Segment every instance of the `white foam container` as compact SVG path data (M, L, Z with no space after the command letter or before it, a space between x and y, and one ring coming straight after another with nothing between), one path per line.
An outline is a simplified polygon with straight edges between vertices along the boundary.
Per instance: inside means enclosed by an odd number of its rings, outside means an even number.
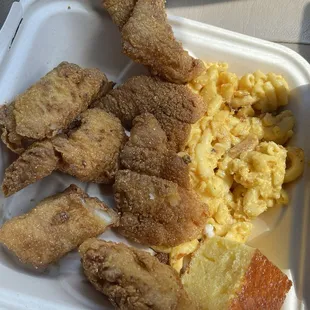
M302 178L290 188L290 206L270 210L257 220L255 232L249 244L259 248L264 254L290 276L294 283L283 308L289 310L310 308L310 242L307 238L310 234L310 174L309 170L310 142L310 65L300 56L291 50L279 45L181 18L171 16L170 21L177 37L192 54L207 61L222 61L230 63L230 70L239 74L260 70L267 72L273 71L284 75L292 88L289 107L297 117L296 134L291 143L305 149L306 159L305 173ZM9 102L63 60L76 63L85 67L97 67L106 73L111 80L120 82L130 75L145 71L142 67L134 64L126 57L121 54L120 36L117 28L100 6L101 1L81 0L70 1L60 0L22 0L13 5L7 20L0 33L0 103ZM45 273L34 272L16 263L0 248L0 309L63 310L76 309L112 309L105 298L91 287L82 275L78 254L72 252ZM23 190L6 200L0 193L0 224L7 219L26 212L42 199L64 189L69 183L75 183L86 189L90 195L95 195L112 205L113 201L110 189L99 189L98 185L82 184L73 178L59 173L55 173L49 177ZM0 178L14 156L1 144ZM115 235L110 230L102 237L115 240Z

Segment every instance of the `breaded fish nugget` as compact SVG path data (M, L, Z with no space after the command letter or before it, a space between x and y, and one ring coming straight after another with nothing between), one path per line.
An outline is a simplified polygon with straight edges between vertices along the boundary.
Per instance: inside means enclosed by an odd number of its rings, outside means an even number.
M139 174L128 170L121 170L117 172L114 189L116 204L116 208L120 215L120 224L118 230L122 235L144 245L173 247L185 242L198 238L201 234L206 222L208 214L207 206L201 202L193 191L185 189L172 182L157 177Z
M186 86L173 84L168 82L164 82L159 79L146 76L136 76L129 79L123 84L109 92L107 96L99 100L98 104L105 110L112 113L118 117L126 127L131 127L133 119L140 114L148 112L153 114L159 122L162 128L165 132L168 138L168 142L171 149L177 152L183 150L187 141L191 129L191 125L198 121L205 113L207 108L202 98L195 94Z
M67 134L58 135L54 138L33 143L29 148L6 169L2 185L2 189L5 196L9 196L29 185L34 183L47 176L57 169L76 177L83 182L91 182L108 184L113 182L116 172L119 167L119 155L125 141L125 132L119 120L115 116L97 108L86 110L81 114L79 122L76 122L76 127L71 129Z
M0 119L0 125L3 129L2 140L14 151L20 153L22 146L17 144L18 141L17 136L22 141L22 138L38 140L53 137L68 126L81 112L85 111L92 102L107 92L112 86L108 81L105 75L97 69L83 69L77 65L71 63L63 62L56 67L14 100L11 104L13 108L11 113L6 113L9 119ZM4 113L0 113L0 116Z
M126 0L105 0L103 3L113 20L120 27L123 43L123 52L137 63L140 63L148 67L153 75L157 75L166 80L175 83L182 84L190 81L202 73L205 69L202 61L191 57L188 52L184 50L181 43L176 40L171 27L168 22L165 10L165 0L138 0L134 1Z
M94 237L104 232L107 227L117 223L117 216L114 211L110 209L96 198L91 198L82 190L74 185L70 185L64 192L47 198L43 200L32 210L28 213L14 218L4 223L0 230L0 242L16 255L22 263L29 264L37 268L43 268L56 261L69 252L77 247L88 238Z
M49 175L55 170L57 169L58 165L59 157L55 153L53 145L50 140L42 140L44 141L34 143L16 160L5 170L4 179L2 185L2 189L5 196L7 197L22 189L31 184L32 184Z
M59 165L60 170L75 177L84 182L91 182L108 184L113 182L117 170L119 165L119 154L125 141L125 133L120 121L113 115L98 108L88 110L81 114L81 124L78 129L74 130L67 136L58 136L53 139L54 148L58 153L61 158Z
M165 310L191 310L196 309L186 293L176 272L170 266L160 263L158 259L146 252L132 248L120 243L118 244L95 239L90 239L83 243L79 248L82 258L82 263L85 275L95 288L107 296L116 309L131 310L144 310L148 309Z
M143 174L160 177L167 180L175 182L182 187L190 188L189 169L186 163L174 152L167 149L167 138L165 133L161 128L158 121L156 119L152 114L147 113L139 116L134 119L130 137L121 153L121 163L123 168L128 169Z

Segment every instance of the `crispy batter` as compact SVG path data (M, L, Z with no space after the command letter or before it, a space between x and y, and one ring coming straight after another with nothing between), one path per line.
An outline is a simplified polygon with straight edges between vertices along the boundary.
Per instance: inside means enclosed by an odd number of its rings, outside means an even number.
M108 95L101 99L99 104L103 109L116 115L122 122L124 126L131 127L133 119L138 115L148 112L154 114L168 138L170 148L176 151L182 150L186 144L191 127L190 124L194 123L206 113L206 106L202 99L191 91L187 86L181 85L176 85L168 82L164 82L156 78L145 76L137 76L129 79L122 85L111 91Z
M0 127L3 131L2 136L2 140L15 152L20 153L24 150L22 141L22 137L37 140L55 136L60 130L64 129L97 98L102 96L111 89L111 85L104 74L97 69L82 69L77 65L63 62L42 78L22 94L15 99L11 106L4 108L5 113L0 113ZM3 116L9 116L9 119L3 119Z
M206 222L207 218L207 206L200 202L194 192L185 189L172 182L156 177L146 175L142 175L128 170L121 170L117 174L114 186L116 205L121 217L120 222L119 231L122 235L142 244L153 246L165 246L172 247L199 237Z
M125 135L124 130L119 120L115 116L95 107L84 112L80 115L80 121L74 124L78 127L73 129L66 135L59 135L51 140L47 139L40 142L35 142L15 161L6 169L2 188L5 196L9 196L29 185L49 175L57 169L76 177L82 181L87 182L106 183L104 184L112 183L119 166L119 155L125 141Z
M96 198L91 198L83 191L75 185L71 185L62 193L46 198L38 204L36 208L24 215L13 218L5 223L0 230L0 241L24 263L29 264L37 268L45 267L49 264L55 262L67 253L77 247L84 241L89 238L94 237L100 234L109 226L117 222L117 215L103 203Z
M130 137L121 154L121 163L124 168L140 173L160 177L167 180L173 181L183 187L188 188L190 187L189 173L189 168L182 158L176 155L173 151L169 151L167 147L167 139L165 133L161 128L158 122L154 116L148 113L140 115L134 119Z
M16 126L15 119L13 113L14 107L14 103L13 103L9 105L2 105L0 108L0 131L2 128L1 139L6 146L15 153L20 154L24 151L23 141L23 137L22 137L16 133Z
M104 7L108 12L111 16L114 23L121 29L128 20L137 1L138 0L103 0L103 5Z
M191 124L184 122L180 121L176 119L163 114L156 113L156 117L160 123L161 126L166 133L168 140L168 148L176 152L183 151L187 143L191 130Z
M184 289L176 272L170 266L160 263L157 259L146 252L129 247L123 244L118 244L101 240L91 239L80 245L80 251L85 275L94 286L98 290L107 296L116 309L125 310L145 310L149 309L166 310L191 310L195 308Z
M167 137L156 118L152 114L148 113L145 113L136 117L135 117L132 123L133 127L131 128L129 141L127 142L126 146L147 148L153 150L158 151L167 150Z
M190 81L199 75L205 70L202 61L193 58L183 49L182 44L175 39L172 29L167 20L167 16L165 11L164 0L150 0L124 1L116 0L112 1L106 0L104 4L111 16L114 22L118 25L121 30L123 45L123 52L135 61L148 67L153 75L157 75L169 81L176 83L185 83Z
M3 192L6 197L11 195L29 185L51 174L57 167L58 162L58 158L55 153L52 144L49 140L45 140L41 142L35 142L15 161L5 170L5 174L4 179L2 184L2 188Z
M167 153L150 150L146 148L142 148L125 146L121 154L121 162L123 167L142 174L146 174L152 176L156 176L176 183L182 187L186 188L190 188L189 171L188 167L185 163L182 158L177 156L174 152L167 152Z
M115 116L97 108L87 110L81 114L81 126L69 134L69 137L63 136L57 136L53 141L54 147L61 157L59 168L62 171L76 177L80 180L86 182L90 182L103 183L107 184L113 182L117 170L119 165L119 154L125 141L125 133L120 121Z

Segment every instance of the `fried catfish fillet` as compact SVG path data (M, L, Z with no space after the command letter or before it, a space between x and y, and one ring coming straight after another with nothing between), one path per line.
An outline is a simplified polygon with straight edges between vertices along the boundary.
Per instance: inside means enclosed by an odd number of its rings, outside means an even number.
M13 218L5 223L0 230L0 242L16 255L22 263L29 264L36 268L43 268L56 261L69 252L77 247L88 238L97 236L105 231L108 226L116 225L118 220L116 213L96 198L91 198L82 190L74 185L70 185L64 192L47 198L43 200L32 210L27 214Z
M89 239L80 246L79 250L82 257L82 265L86 276L96 289L107 296L116 309L137 310L153 309L162 310L191 310L196 309L186 293L176 272L170 266L160 263L158 259L146 252L129 247L123 244L118 244L101 240Z
M116 208L120 215L120 224L118 228L119 232L124 236L139 243L150 246L160 246L173 247L185 242L198 238L201 234L206 222L208 214L207 206L200 201L193 191L185 189L170 181L160 178L137 173L129 170L121 170L117 172L114 189L116 204Z
M55 170L57 169L58 165L59 157L55 153L53 145L50 140L42 140L44 141L34 143L16 160L6 169L2 186L3 193L7 197L15 193L29 185L32 184L49 175Z
M167 138L165 133L161 128L158 121L156 119L152 114L147 113L139 116L134 119L130 137L121 153L121 164L123 168L128 169L143 174L160 177L167 180L172 181L185 188L190 188L189 169L186 163L174 152L167 149Z
M2 187L5 196L9 196L29 185L51 174L54 170L58 169L66 173L76 177L83 182L90 182L110 184L114 181L115 174L118 169L119 163L119 155L125 141L125 132L119 120L114 116L98 108L87 110L81 114L79 125L71 130L67 135L63 134L53 138L34 143L15 161L6 169Z
M64 129L82 112L86 110L91 103L99 97L104 95L113 86L108 81L105 75L97 69L83 69L77 65L71 63L63 62L60 64L22 94L15 98L15 100L0 113L0 126L2 129L2 140L14 152L21 153L24 149L23 144L23 140L40 140L54 136Z
M112 17L113 21L118 25L121 31L123 46L123 52L136 62L140 63L148 67L153 75L157 75L166 80L175 83L182 84L190 81L199 75L204 71L204 66L202 61L193 58L183 49L182 44L175 39L172 29L167 20L167 16L165 10L164 0L113 1L105 0L104 5Z
M123 125L130 128L132 124L133 119L140 114L148 112L153 114L159 122L162 128L165 132L168 138L169 148L177 152L183 150L187 141L191 129L191 125L200 119L205 113L207 108L201 97L193 93L187 86L174 84L162 81L159 79L147 76L137 76L129 79L122 85L114 89L101 99L97 104L105 110L114 114L122 121Z
M120 121L113 115L98 108L88 110L81 114L81 125L77 130L73 130L68 136L58 136L53 139L53 146L61 158L58 166L61 171L76 177L80 180L86 182L104 183L107 184L112 183L119 165L119 155L125 141L125 133Z

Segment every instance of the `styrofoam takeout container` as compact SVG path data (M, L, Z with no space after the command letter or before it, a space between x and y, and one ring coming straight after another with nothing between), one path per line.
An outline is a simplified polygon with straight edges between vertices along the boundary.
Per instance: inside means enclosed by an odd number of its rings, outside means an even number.
M297 118L296 133L291 143L305 149L306 163L304 176L295 184L290 186L290 194L291 200L289 206L268 211L256 221L256 227L249 244L259 248L268 258L288 274L294 283L283 308L288 310L310 308L310 242L308 238L310 231L309 219L310 189L309 161L310 151L310 65L300 56L291 50L279 45L177 17L170 16L170 21L177 37L193 55L209 62L222 61L230 63L230 71L241 74L259 69L265 72L273 71L284 75L292 88L289 107ZM0 33L0 104L10 101L54 67L64 60L86 67L97 67L107 74L109 79L120 82L131 75L146 71L143 67L132 63L128 58L122 55L119 31L101 7L100 1L82 0L67 1L63 0L23 0L13 4L10 14ZM111 309L110 305L104 297L93 289L83 276L77 253L71 253L44 273L35 272L17 263L1 247L0 252L0 309L55 309L59 310L78 309ZM110 188L100 188L93 184L83 184L71 177L55 172L53 175L23 190L6 200L0 193L0 224L9 218L26 212L42 199L64 189L71 183L75 183L85 189L91 195L95 195L112 205L113 201ZM2 180L4 170L14 157L1 143L0 150L1 154L0 175ZM113 240L122 240L109 231L103 237Z

